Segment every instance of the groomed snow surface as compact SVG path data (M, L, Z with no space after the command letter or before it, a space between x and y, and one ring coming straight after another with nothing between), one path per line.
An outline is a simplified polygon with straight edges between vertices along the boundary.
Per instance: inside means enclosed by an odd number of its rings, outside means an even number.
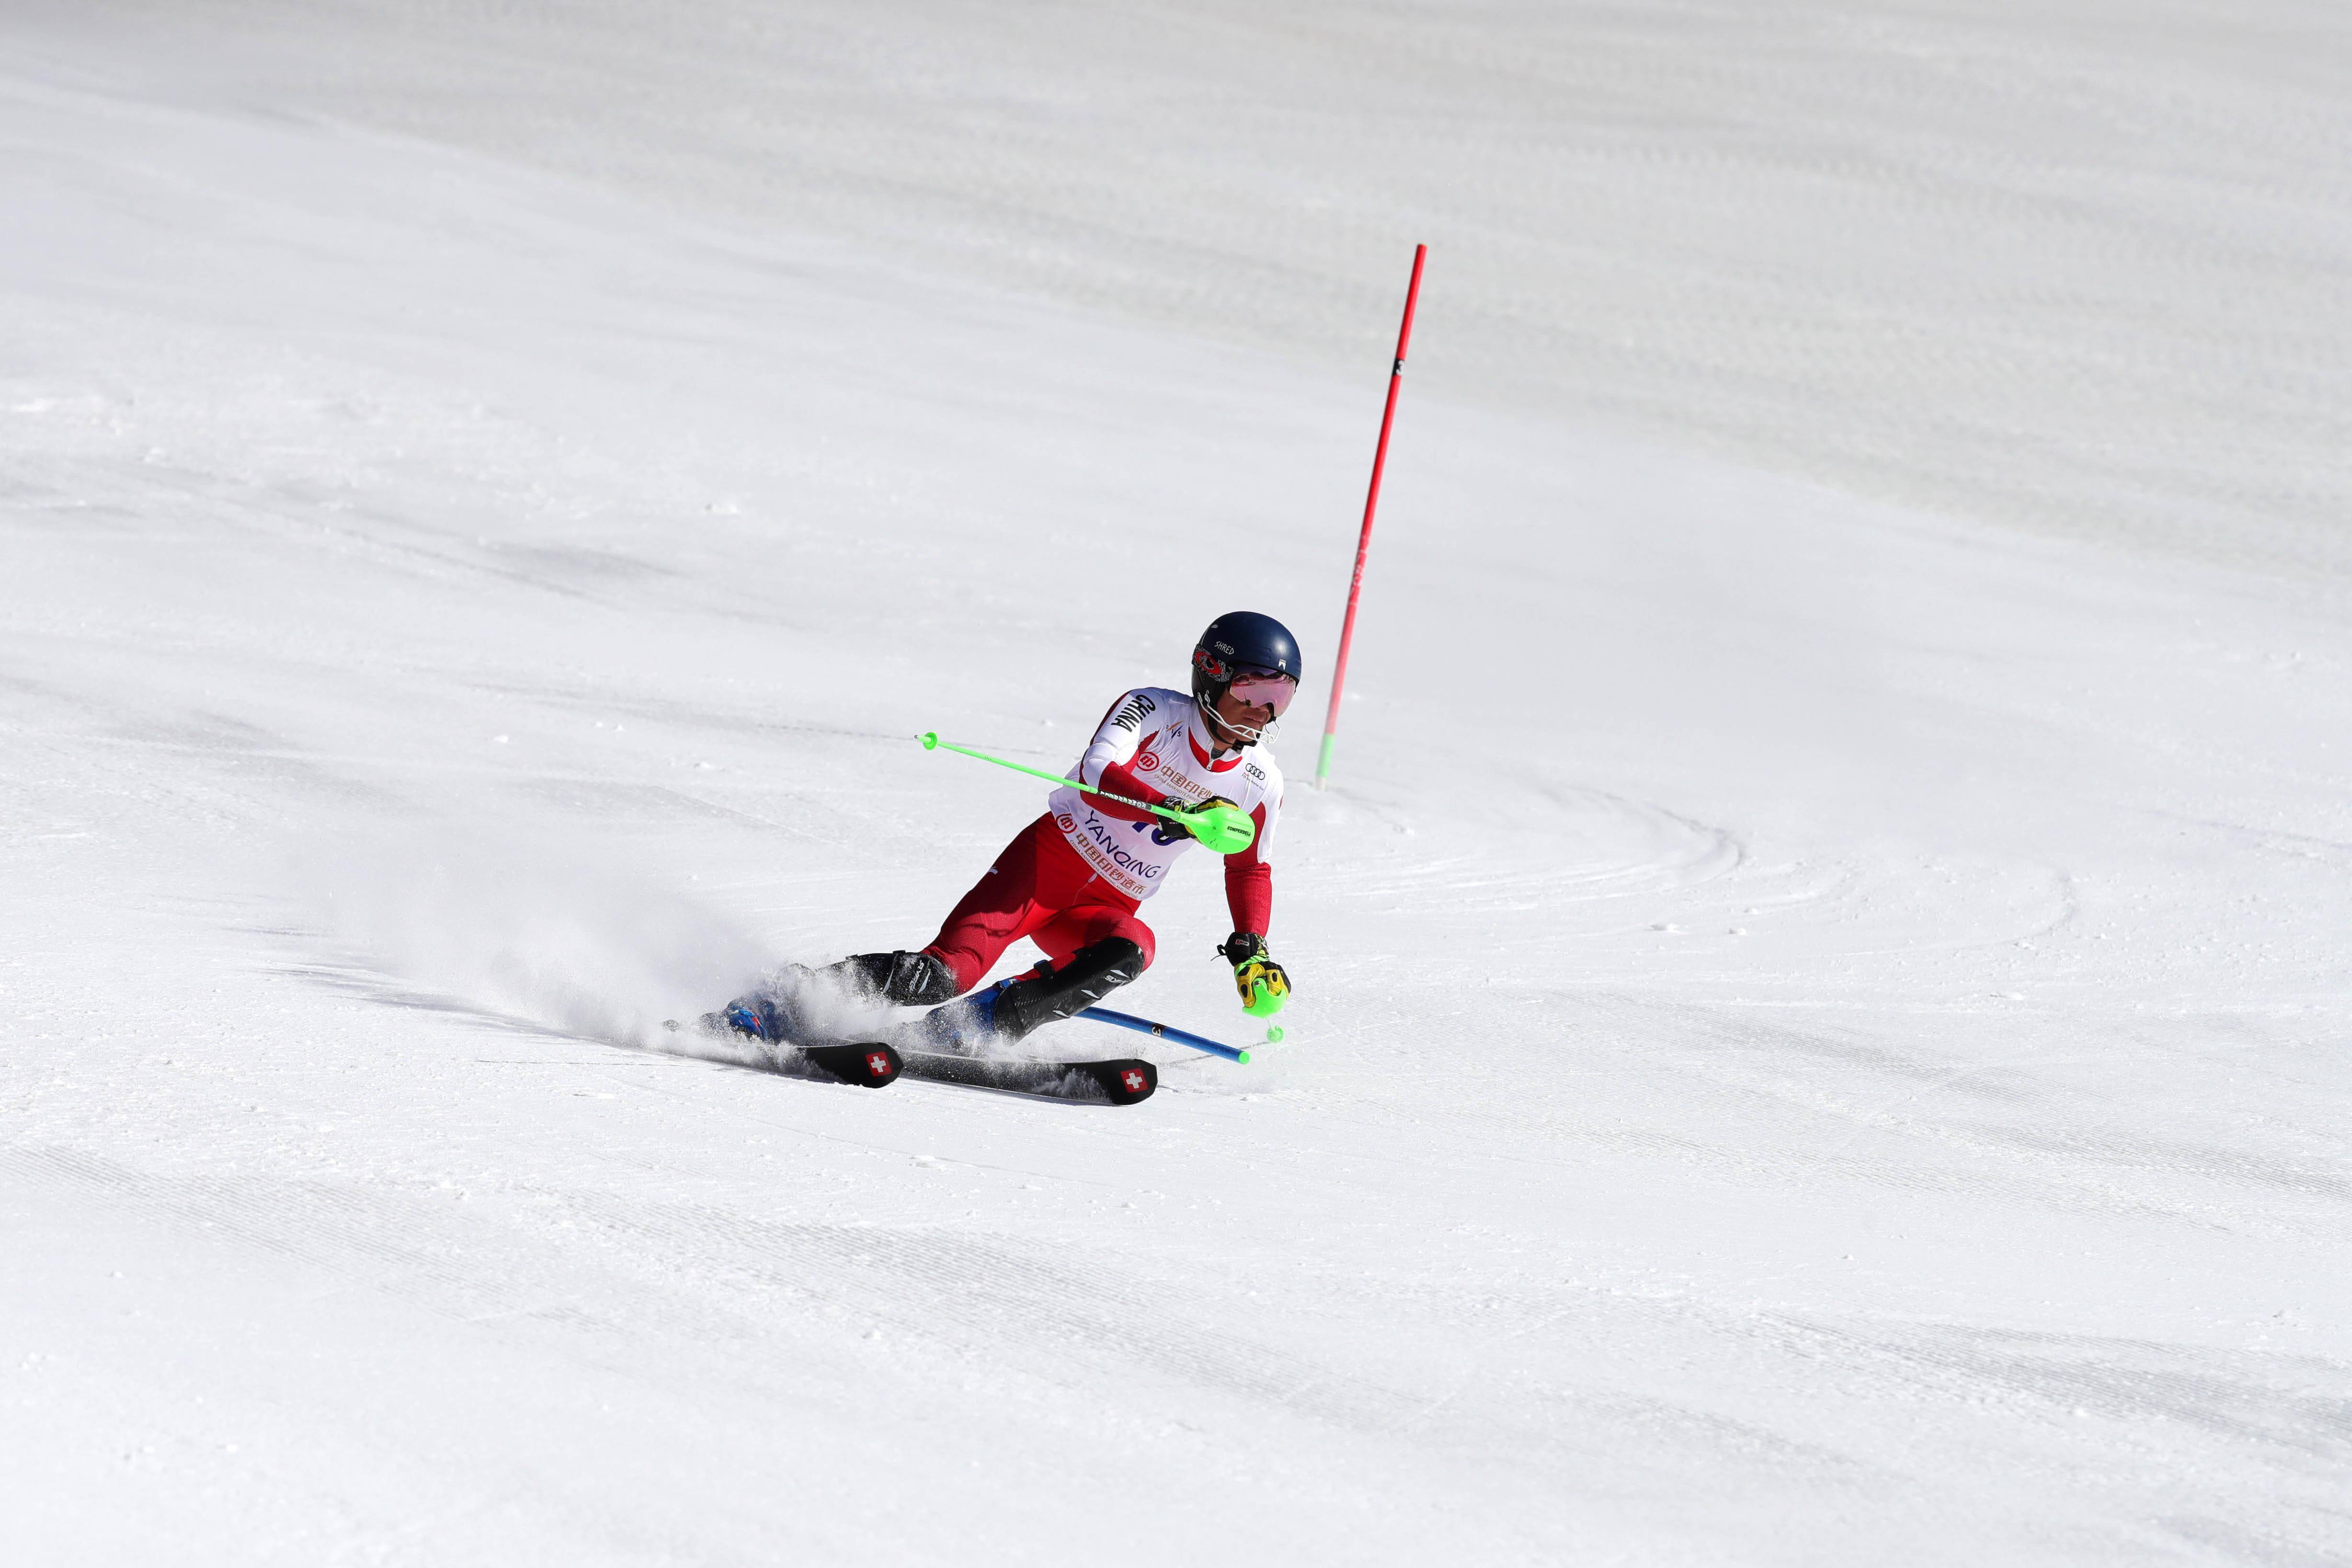
M2351 648L2345 525L2350 49L2331 7L1991 7L1202 6L25 4L0 19L0 1548L9 1563L2352 1563ZM1288 737L1274 944L1299 984L1286 1040L1244 1067L1170 1052L1156 1098L1118 1111L907 1081L877 1094L667 1053L657 1021L721 1001L768 963L919 943L1045 791L911 741L922 729L1057 769L1116 691L1175 679L1201 624L1242 605L1283 616L1313 662ZM1402 273L1418 239L1433 255L1332 792L1307 789ZM1150 907L1160 958L1119 1005L1238 1041L1218 879L1203 857ZM1072 1055L1128 1051L1139 1037L1072 1024L1040 1038Z

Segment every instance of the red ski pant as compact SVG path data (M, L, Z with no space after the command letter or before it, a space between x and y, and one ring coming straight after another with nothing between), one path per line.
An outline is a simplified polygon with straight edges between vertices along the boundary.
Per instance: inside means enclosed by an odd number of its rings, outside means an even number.
M924 951L942 960L953 973L959 994L982 982L1009 944L1028 936L1056 964L1098 941L1122 936L1139 946L1147 968L1154 956L1154 935L1138 917L1139 902L1099 879L1046 816L1025 826L949 914L937 937Z

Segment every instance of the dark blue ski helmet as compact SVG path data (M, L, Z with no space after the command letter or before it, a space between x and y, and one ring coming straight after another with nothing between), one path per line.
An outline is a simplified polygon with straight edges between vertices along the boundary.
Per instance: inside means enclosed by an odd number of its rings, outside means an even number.
M1257 678L1280 678L1280 689L1269 704L1278 718L1303 674L1303 661L1296 640L1282 624L1263 613L1244 611L1222 615L1204 630L1192 654L1192 696L1204 715L1214 716L1215 707L1236 681ZM1263 731L1234 726L1219 718L1219 725L1233 730L1244 745L1262 738Z

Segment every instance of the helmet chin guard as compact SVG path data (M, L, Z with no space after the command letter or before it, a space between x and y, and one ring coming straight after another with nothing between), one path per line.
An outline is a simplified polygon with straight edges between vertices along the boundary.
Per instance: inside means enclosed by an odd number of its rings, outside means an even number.
M1213 737L1228 736L1242 749L1259 743L1271 736L1278 727L1278 720L1256 726L1235 722L1218 710L1216 700L1202 703L1196 700L1204 720L1211 726Z

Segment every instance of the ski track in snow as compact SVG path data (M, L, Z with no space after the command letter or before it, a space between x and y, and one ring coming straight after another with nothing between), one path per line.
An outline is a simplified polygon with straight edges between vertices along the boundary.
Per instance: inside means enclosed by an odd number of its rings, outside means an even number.
M1429 72L1373 127L1415 21L1318 7L1288 22L918 7L895 19L646 5L287 7L21 12L0 36L0 1540L23 1562L896 1562L2352 1563L2347 989L2352 636L2341 613L2341 333L2338 68L2250 27L2193 70L2171 11L2104 54L2058 24L1786 5L1766 65L1731 16L1420 17ZM677 1053L658 1020L707 1009L768 963L920 942L1038 794L910 742L924 729L1058 767L1114 691L1174 677L1197 626L1243 595L1299 628L1317 670L1291 723L1275 943L1301 986L1286 1040L1249 1065L1171 1058L1152 1101L1118 1113L908 1081L877 1094ZM1305 788L1369 437L1402 236L1436 241L1333 791ZM1149 910L1161 952L1125 1006L1237 1039L1214 868L1191 864ZM1171 563L1168 540L1250 529L1247 592ZM1171 138L1186 91L1231 66L1232 113ZM1327 158L1358 143L1396 167L1357 182ZM2021 250L1952 248L1953 224L1988 225ZM1863 82L1822 131L1804 89Z

